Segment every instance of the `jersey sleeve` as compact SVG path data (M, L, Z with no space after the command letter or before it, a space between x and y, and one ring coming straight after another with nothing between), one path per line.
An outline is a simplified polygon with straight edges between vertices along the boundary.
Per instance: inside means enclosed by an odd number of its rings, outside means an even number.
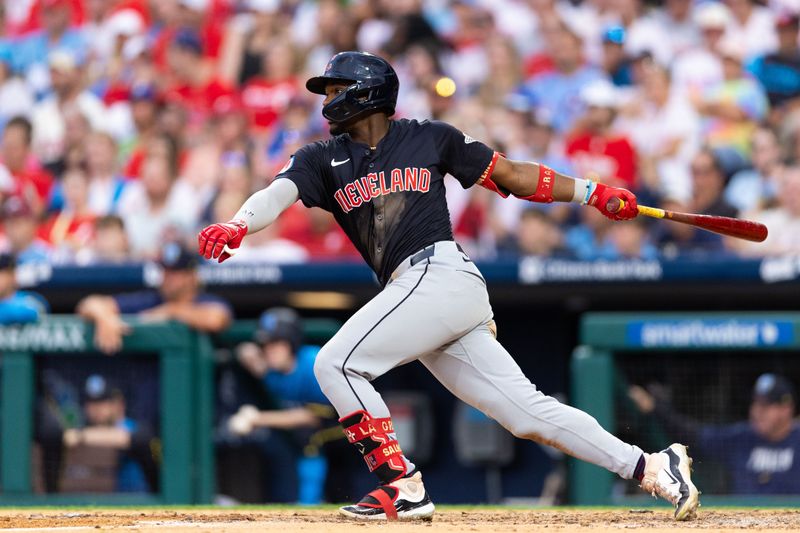
M429 124L433 135L439 159L440 168L445 172L450 174L456 178L465 189L473 185L490 169L494 159L495 151L483 143L465 134L456 128L446 123L432 120Z
M297 187L302 203L307 207L321 207L328 209L324 184L324 171L320 162L322 158L321 149L313 145L306 145L293 154L284 167L280 170L274 179L290 179Z

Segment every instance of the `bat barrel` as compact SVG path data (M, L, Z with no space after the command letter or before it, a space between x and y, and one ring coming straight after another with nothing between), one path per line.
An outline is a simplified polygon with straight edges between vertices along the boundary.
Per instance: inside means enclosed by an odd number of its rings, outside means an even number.
M719 216L695 214L682 213L666 211L666 218L670 220L687 224L716 233L724 235L743 239L755 242L762 242L768 237L768 230L766 226L760 223L750 220Z

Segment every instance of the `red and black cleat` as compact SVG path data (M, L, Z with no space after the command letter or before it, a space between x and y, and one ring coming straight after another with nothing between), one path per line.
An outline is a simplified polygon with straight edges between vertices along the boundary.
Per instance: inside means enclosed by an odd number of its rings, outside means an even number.
M361 520L405 520L414 519L431 520L435 507L423 485L420 472L415 472L410 475L380 486L368 494L359 503L340 508L340 513L348 517Z

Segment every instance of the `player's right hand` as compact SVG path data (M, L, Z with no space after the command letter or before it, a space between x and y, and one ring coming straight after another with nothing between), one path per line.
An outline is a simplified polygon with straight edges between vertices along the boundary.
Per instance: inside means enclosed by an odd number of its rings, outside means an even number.
M628 220L636 217L638 213L636 196L632 192L627 189L609 186L601 183L594 183L595 187L591 194L587 203L597 209L605 216L613 220Z
M198 242L199 244L198 253L207 259L217 259L220 264L232 255L224 250L226 244L229 249L235 249L240 246L244 237L247 233L248 228L244 221L240 220L232 220L225 223L216 223L208 226L201 231L198 235Z

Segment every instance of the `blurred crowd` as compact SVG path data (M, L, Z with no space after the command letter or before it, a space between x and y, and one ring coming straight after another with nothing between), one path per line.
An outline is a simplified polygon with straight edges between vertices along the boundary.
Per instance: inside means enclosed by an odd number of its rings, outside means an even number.
M771 237L762 245L732 241L679 225L642 221L612 224L594 211L571 205L540 206L448 184L448 197L456 238L478 259L533 255L595 259L675 257L700 254L758 256L800 252L800 93L799 3L789 0L662 1L624 0L129 0L4 0L0 7L0 185L3 248L23 263L114 263L153 258L164 241L193 241L197 229L210 222L229 219L252 192L265 186L299 146L329 135L320 114L320 98L304 90L305 78L322 72L328 59L338 51L357 49L381 54L393 63L401 80L397 117L446 120L512 158L544 162L559 171L633 189L644 203L695 212L753 218L767 223ZM357 253L328 213L295 205L273 226L248 238L236 261L294 262L357 259Z

